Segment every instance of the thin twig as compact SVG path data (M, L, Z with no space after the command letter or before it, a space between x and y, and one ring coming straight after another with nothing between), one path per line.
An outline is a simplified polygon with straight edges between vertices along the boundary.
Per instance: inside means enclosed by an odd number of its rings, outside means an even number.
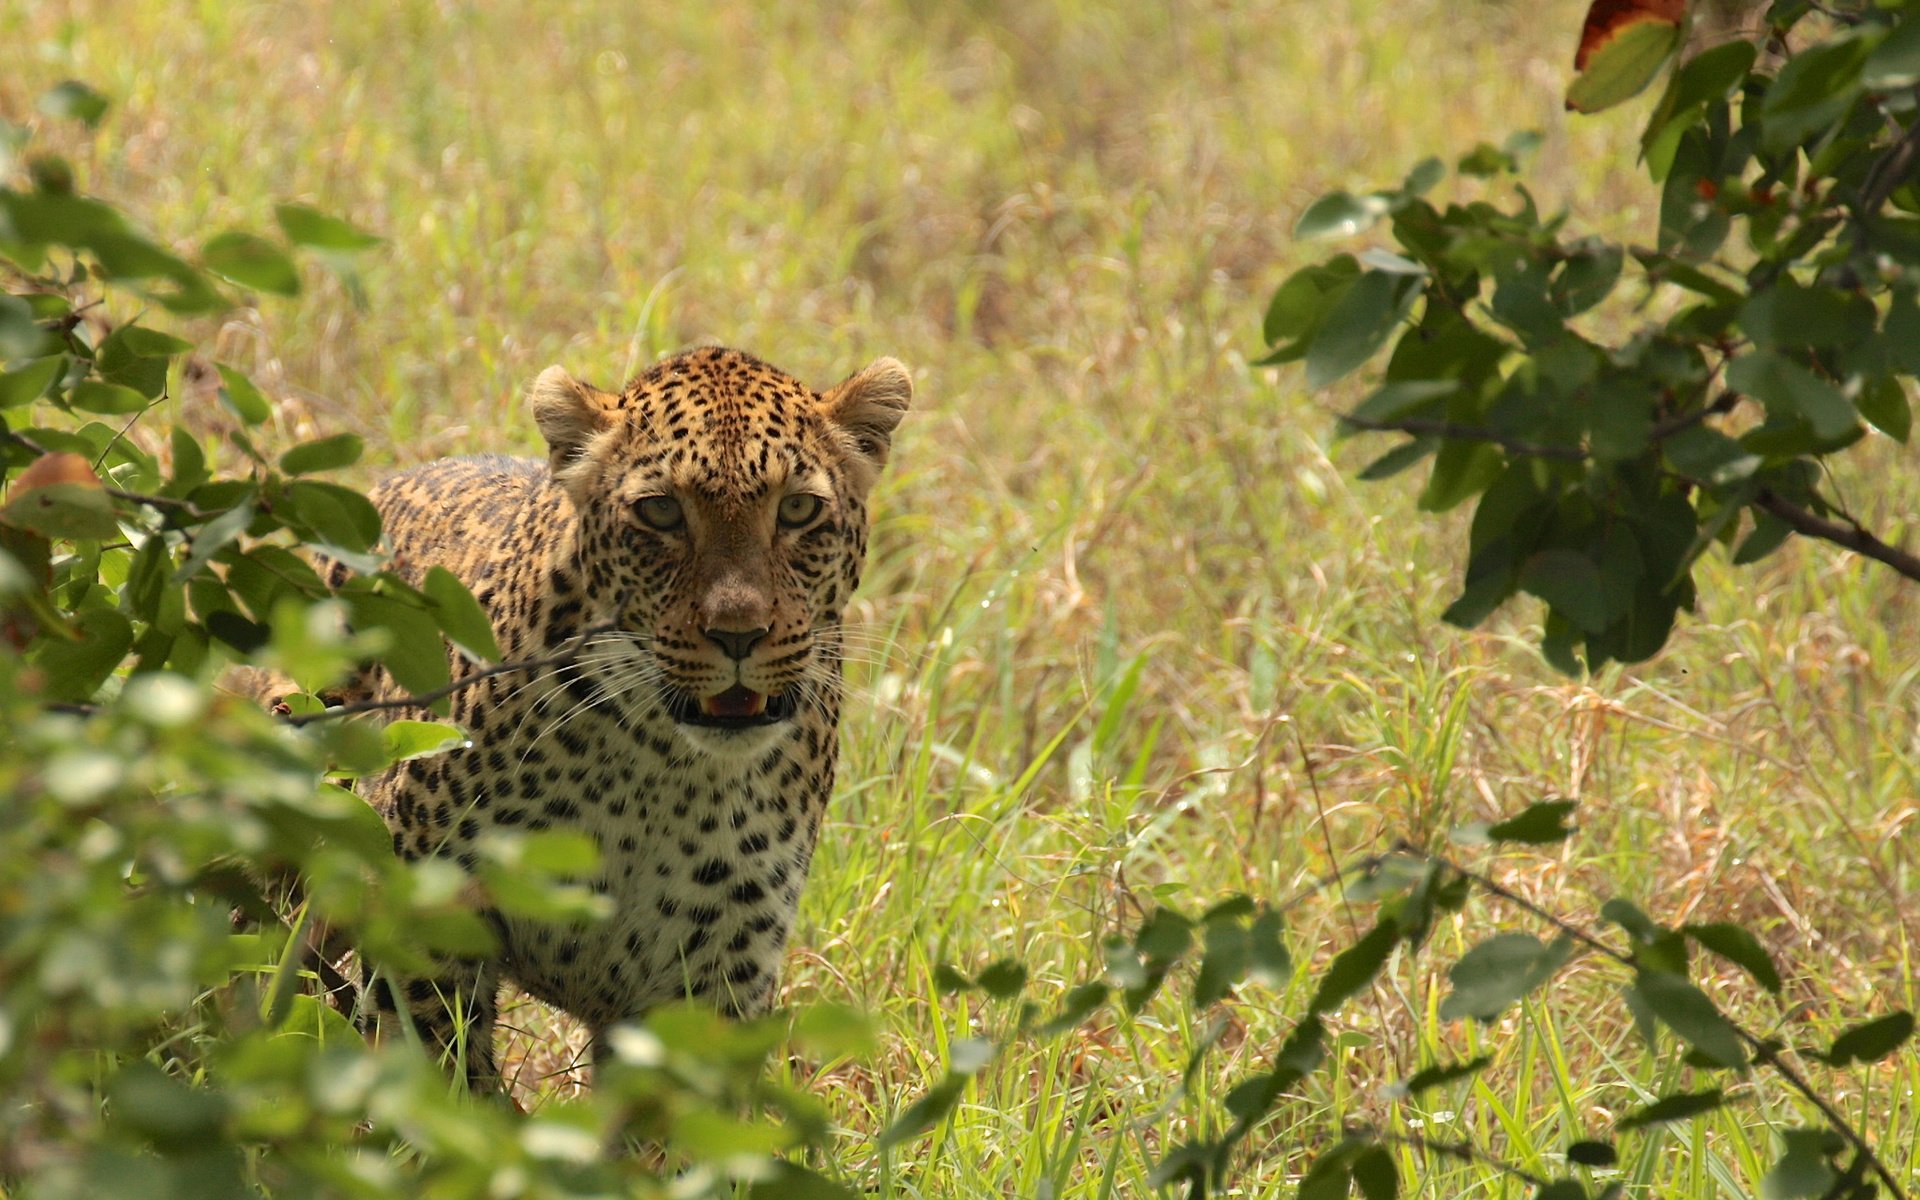
M1490 1168L1503 1175L1521 1181L1535 1189L1545 1188L1549 1182L1466 1141L1444 1141L1425 1138L1417 1134L1382 1131L1369 1126L1357 1126L1349 1129L1347 1133L1367 1137L1380 1144L1402 1145L1428 1157L1449 1158L1472 1165Z
M1863 233L1866 223L1871 221L1894 191L1908 178L1914 168L1916 155L1920 153L1920 118L1916 118L1906 128L1888 152L1875 163L1870 179L1860 198L1854 218ZM1916 89L1916 98L1920 98L1920 89Z
M1751 1049L1755 1061L1772 1068L1792 1089L1819 1111L1833 1130L1841 1135L1868 1163L1895 1200L1907 1200L1907 1195L1865 1138L1836 1107L1823 1097L1782 1057L1775 1046L1722 1013L1719 1018ZM1594 951L1638 971L1633 957L1616 949L1483 874L1441 856L1402 844L1402 849L1463 875L1486 891L1517 906Z
M286 722L296 727L373 712L401 708L424 708L490 678L512 673L533 671L572 662L589 639L600 634L618 631L618 626L610 623L584 629L558 653L543 658L505 662L482 669L442 687L425 693L379 700L370 700L329 708L321 712L291 716Z

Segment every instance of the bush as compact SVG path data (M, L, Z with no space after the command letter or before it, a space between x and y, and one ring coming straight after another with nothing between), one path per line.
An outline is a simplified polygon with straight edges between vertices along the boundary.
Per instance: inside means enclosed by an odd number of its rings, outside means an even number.
M773 1155L825 1136L819 1106L766 1081L768 1058L789 1042L831 1056L861 1044L862 1023L832 1009L729 1026L707 1012L668 1011L622 1036L593 1096L523 1117L502 1100L475 1100L413 1046L371 1046L317 991L315 946L330 929L378 970L484 944L490 933L460 897L466 877L446 863L401 864L380 819L338 781L446 747L460 731L428 722L376 723L323 707L316 695L373 654L420 694L448 685L441 635L479 657L498 653L471 597L448 575L415 590L379 567L380 518L361 493L323 478L359 458L359 438L341 434L268 453L271 403L240 369L196 358L193 318L225 309L241 292L295 295L303 256L350 277L353 256L378 240L302 205L281 205L277 240L235 229L204 240L192 262L166 248L115 207L73 192L71 171L55 158L9 159L0 193L0 463L7 489L0 516L0 952L0 1188L38 1196L451 1195L597 1196L674 1194L824 1196L848 1193ZM588 898L557 881L593 851L551 835L501 843L478 874L513 872L497 903L552 915L582 912ZM221 684L237 669L297 683L283 720ZM97 122L107 102L72 82L42 97L42 112ZM183 413L175 395L189 368L218 379L219 413ZM318 550L363 572L334 592L306 562ZM0 145L22 149L27 131L7 127ZM608 1154L628 1141L664 1150ZM291 903L275 880L299 880ZM192 429L223 427L216 445Z

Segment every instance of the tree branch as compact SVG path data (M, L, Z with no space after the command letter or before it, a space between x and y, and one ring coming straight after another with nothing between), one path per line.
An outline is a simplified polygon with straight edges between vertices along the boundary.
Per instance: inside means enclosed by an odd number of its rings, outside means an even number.
M1833 1104L1820 1095L1792 1065L1786 1062L1772 1044L1716 1009L1716 1014L1753 1053L1754 1061L1770 1067L1796 1093L1819 1111L1829 1126L1850 1144L1857 1155L1861 1155L1895 1200L1907 1200L1907 1195L1865 1138ZM1484 890L1515 905L1599 953L1638 972L1640 968L1631 954L1623 953L1576 926L1512 891L1483 873L1468 868L1442 855L1434 854L1403 843L1402 848L1468 878Z
M1920 558L1882 540L1850 517L1841 522L1822 517L1764 487L1748 503L1780 519L1799 534L1825 541L1890 567L1905 578L1920 583ZM1393 432L1496 444L1516 457L1534 457L1576 462L1588 461L1592 455L1583 447L1532 443L1489 428L1418 418L1390 421L1375 421L1338 413L1338 420L1351 427L1373 432ZM1722 393L1712 404L1672 417L1656 425L1648 436L1655 445L1711 417L1729 412L1743 398L1735 392ZM1920 154L1920 140L1916 140L1916 152ZM1695 480L1688 480L1696 486L1706 486Z
M328 708L321 712L289 716L286 723L297 727L374 712L403 708L424 708L488 679L507 674L533 671L572 662L593 636L617 631L617 626L610 623L584 629L559 652L546 657L500 663L482 669L442 687L422 694L359 702Z
M1568 461L1585 461L1589 456L1586 450L1578 446L1537 444L1509 436L1491 428L1464 425L1443 421L1413 418L1397 421L1374 421L1347 414L1338 414L1338 420L1349 427L1372 432L1402 432L1417 436L1432 436L1455 440L1483 442L1498 445L1515 456L1547 458Z
M1763 487L1752 500L1753 505L1769 513L1803 535L1831 542L1853 552L1882 563L1910 580L1920 582L1920 558L1883 541L1851 518L1843 522L1821 517Z

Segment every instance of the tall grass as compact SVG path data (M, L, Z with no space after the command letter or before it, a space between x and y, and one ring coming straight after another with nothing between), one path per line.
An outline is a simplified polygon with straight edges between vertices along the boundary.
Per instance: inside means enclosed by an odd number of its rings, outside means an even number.
M844 1129L828 1168L890 1196L1135 1196L1160 1150L1217 1120L1221 1085L1263 1060L1310 992L1312 965L1364 920L1335 893L1296 911L1297 979L1207 1015L1169 1003L1062 1040L1019 1043L983 1074L950 1125L886 1157L871 1136L940 1071L951 1039L1009 1028L1013 1012L936 987L934 966L1014 956L1032 966L1040 999L1097 971L1099 936L1159 901L1195 908L1236 889L1276 898L1395 837L1423 839L1551 793L1580 799L1582 831L1567 849L1494 862L1508 885L1576 919L1619 892L1666 920L1736 919L1760 930L1791 980L1783 1005L1749 999L1732 976L1710 986L1750 1023L1815 1043L1855 1013L1914 1004L1915 596L1883 573L1816 548L1789 549L1757 571L1704 566L1701 610L1658 660L1574 682L1538 664L1524 606L1473 634L1436 623L1458 576L1462 528L1412 513L1408 488L1352 481L1365 449L1331 442L1333 396L1251 368L1265 293L1306 254L1286 236L1294 215L1323 189L1391 182L1416 161L1534 126L1548 135L1531 181L1543 200L1608 233L1649 236L1655 199L1633 165L1636 114L1569 120L1559 102L1582 4L1477 2L937 4L922 0L805 6L429 3L26 3L0 7L0 113L22 121L42 86L77 75L118 101L96 134L63 143L84 184L179 232L268 225L274 200L314 202L389 239L362 267L363 301L319 274L303 302L229 315L215 344L277 391L280 438L354 427L391 462L534 446L521 389L549 361L610 384L660 353L708 338L746 347L823 384L886 352L914 363L921 392L881 498L840 797L824 834L787 975L787 999L848 1001L873 1013L884 1040L871 1060L789 1065ZM1578 962L1548 994L1484 1031L1439 1020L1444 963L1513 913L1478 904L1341 1020L1336 1063L1255 1135L1242 1194L1275 1197L1345 1117L1478 1146L1533 1171L1661 1086L1598 965ZM1621 1172L1661 1194L1756 1196L1774 1129L1806 1118L1759 1087L1741 1105L1643 1138ZM1819 1080L1908 1173L1920 1167L1912 1058ZM543 1009L521 1006L508 1060L530 1105L566 1096L579 1035ZM1920 506L1907 451L1887 446L1842 491L1875 528L1898 533ZM1378 1088L1423 1063L1484 1050L1497 1056L1487 1079L1405 1103ZM1517 1193L1467 1167L1405 1155L1401 1170L1431 1196ZM188 374L169 415L190 425L218 419ZM1228 1026L1183 1095L1187 1047L1216 1018Z

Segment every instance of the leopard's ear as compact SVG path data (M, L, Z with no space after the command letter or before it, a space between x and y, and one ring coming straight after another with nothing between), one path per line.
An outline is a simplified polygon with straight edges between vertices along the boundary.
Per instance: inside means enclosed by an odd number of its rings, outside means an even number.
M551 465L556 472L579 456L593 437L608 428L619 405L619 397L600 390L573 377L562 367L554 365L542 372L531 388L530 403L536 424L549 447Z
M907 368L892 357L883 357L824 394L823 407L827 415L847 438L851 449L864 459L875 473L886 463L893 431L909 409L913 395L913 384Z

